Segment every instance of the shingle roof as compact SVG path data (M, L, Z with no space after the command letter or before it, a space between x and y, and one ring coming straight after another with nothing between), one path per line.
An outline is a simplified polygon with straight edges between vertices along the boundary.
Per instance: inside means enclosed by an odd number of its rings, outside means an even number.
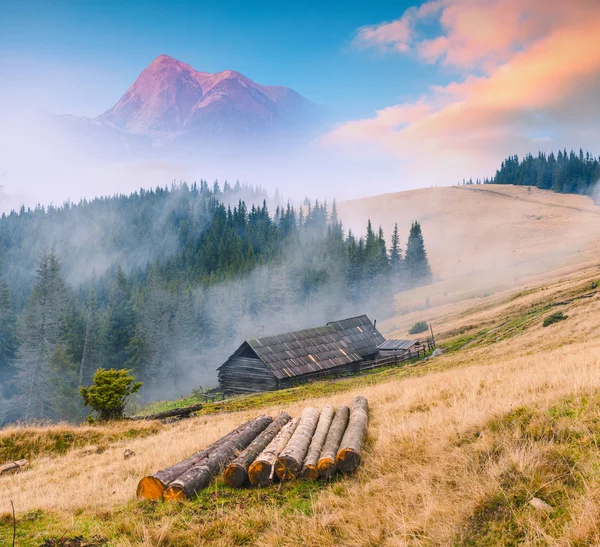
M366 355L376 353L378 345L385 340L365 314L363 316L331 322L324 326L259 338L248 339L240 348L238 352L247 344L278 379L300 376L361 361Z
M385 342L385 338L381 335L374 325L366 315L363 315L355 317L331 322L326 325L331 326L337 331L341 333L344 338L354 349L363 358L377 352L377 347L381 344Z
M383 343L378 346L378 349L383 350L405 350L409 349L419 342L416 340L407 340L393 339L389 339Z
M340 334L330 327L325 326L256 339L250 339L246 341L257 355L279 379L298 376L329 369L358 361L362 358L347 343Z

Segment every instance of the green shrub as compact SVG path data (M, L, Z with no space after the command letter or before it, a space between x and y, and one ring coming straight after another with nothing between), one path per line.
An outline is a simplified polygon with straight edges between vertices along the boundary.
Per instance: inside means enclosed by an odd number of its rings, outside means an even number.
M141 388L142 382L135 382L135 378L130 371L124 369L120 370L112 369L108 370L101 368L95 372L92 385L88 387L80 387L80 392L83 398L84 406L89 406L98 413L98 420L111 420L123 418L126 399Z
M545 318L543 322L543 327L546 327L553 324L567 319L568 317L561 312L557 312Z
M408 332L409 335L419 334L428 331L429 327L427 323L424 321L419 321L412 326Z

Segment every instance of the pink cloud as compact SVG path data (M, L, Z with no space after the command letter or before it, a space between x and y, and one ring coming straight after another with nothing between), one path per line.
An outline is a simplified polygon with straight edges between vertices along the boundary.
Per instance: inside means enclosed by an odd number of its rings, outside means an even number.
M397 49L400 43L426 62L440 62L461 69L461 79L444 86L433 86L418 101L396 105L377 111L374 118L344 123L323 140L328 143L345 144L370 141L404 159L418 163L436 152L436 167L443 176L449 173L442 163L468 172L472 163L486 170L492 170L507 153L535 152L541 144L550 147L555 143L546 135L559 133L557 139L583 131L593 131L600 138L598 103L600 88L600 4L595 0L573 0L569 2L548 2L540 0L442 0L411 9L401 19L409 22L411 31L408 35L394 34L393 22L358 30L362 44ZM443 33L435 37L419 40L419 22L433 15L437 17ZM586 146L586 142L572 142L572 147Z
M441 61L445 64L463 69L496 65L507 61L514 53L521 51L533 42L545 36L558 26L585 16L599 6L596 0L549 1L545 0L432 0L417 7L411 7L397 20L358 29L354 44L360 47L375 47L404 52L414 52L424 60L431 63ZM433 19L437 21L441 29L440 36L424 37L419 27Z

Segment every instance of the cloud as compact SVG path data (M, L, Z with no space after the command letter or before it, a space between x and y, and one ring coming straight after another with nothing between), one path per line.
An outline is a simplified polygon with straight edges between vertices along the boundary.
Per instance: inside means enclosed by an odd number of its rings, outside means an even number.
M379 110L373 118L347 122L324 137L323 143L348 146L354 143L374 142L384 149L442 176L470 176L470 168L490 172L506 154L535 151L540 147L567 146L584 147L593 143L577 140L577 134L599 138L600 49L597 44L600 33L600 4L595 0L577 0L562 3L537 0L444 0L425 3L420 8L410 8L399 20L359 29L354 42L362 47L377 47L414 55L423 62L440 64L456 71L456 81L443 86L433 86L416 101L396 105ZM440 34L426 37L420 27L426 23L430 27L437 22ZM438 161L422 166L435 153ZM448 165L464 172L454 172Z

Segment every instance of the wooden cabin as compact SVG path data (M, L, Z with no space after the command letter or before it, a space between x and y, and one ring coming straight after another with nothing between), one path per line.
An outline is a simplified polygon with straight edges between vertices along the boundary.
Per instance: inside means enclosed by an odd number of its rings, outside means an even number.
M358 364L367 359L374 359L378 354L378 348L385 340L367 315L329 322L324 326L259 338L247 339L218 370L220 388L226 393L245 393L280 389L304 381L358 370Z
M421 345L419 340L388 339L378 346L379 354L380 358L396 355L402 359L406 359L418 355Z

